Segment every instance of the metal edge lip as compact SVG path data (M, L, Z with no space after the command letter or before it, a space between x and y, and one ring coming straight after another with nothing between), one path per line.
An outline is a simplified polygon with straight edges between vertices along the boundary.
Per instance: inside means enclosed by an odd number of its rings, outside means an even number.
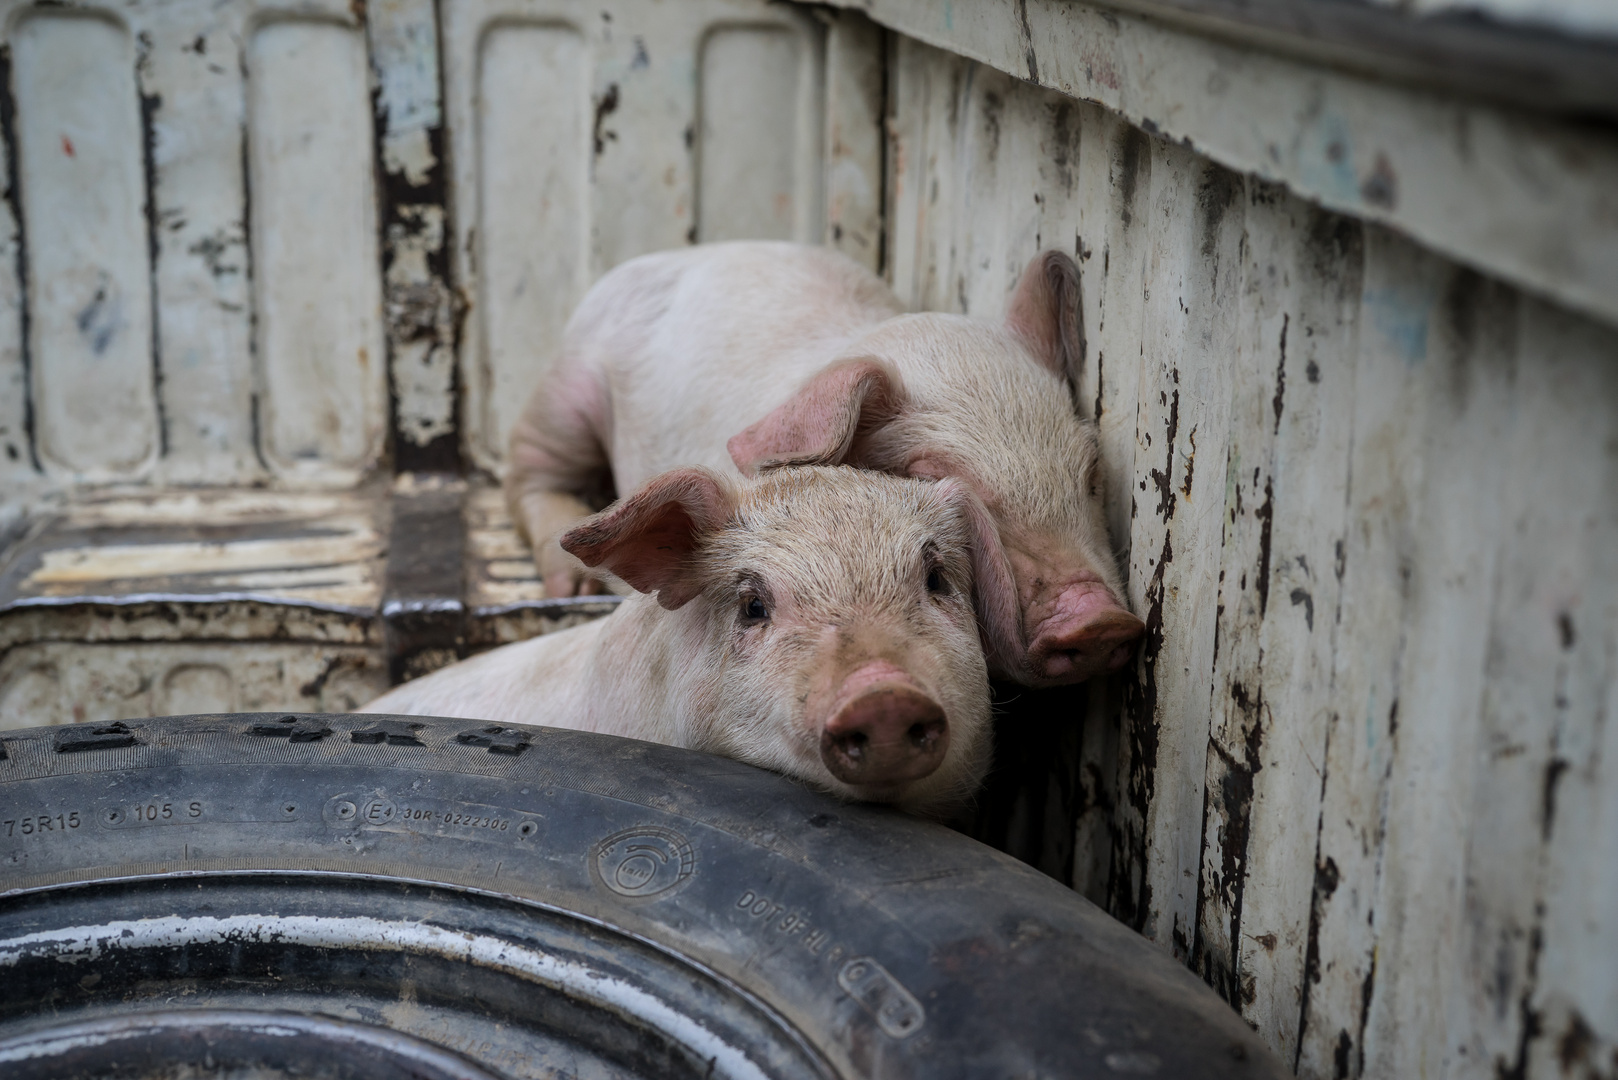
M441 613L457 613L466 611L466 605L458 598L399 598L385 600L379 611L385 618L408 614Z
M473 606L456 599L425 601L390 601L373 607L337 604L249 591L230 591L213 593L173 593L87 594L59 597L26 597L0 602L0 615L28 609L72 607L78 605L98 605L125 607L151 603L171 603L193 605L211 603L255 603L320 611L365 618L395 611L435 610L464 610L475 617L488 617L527 611L567 613L577 610L587 612L597 607L615 608L628 598L612 594L583 597L562 597Z
M576 611L587 613L597 606L616 608L627 598L613 593L595 596L560 597L484 605L469 606L466 611L474 617L494 617L528 611L543 613L567 614Z
M0 616L23 610L62 608L83 605L122 607L164 603L190 605L217 603L257 603L271 606L288 607L367 619L375 618L381 606L361 606L338 604L246 591L213 593L167 593L161 592L100 595L87 594L63 597L24 597L0 603Z
M269 1038L319 1038L379 1051L393 1057L408 1057L442 1075L474 1080L494 1080L491 1073L446 1049L388 1028L361 1024L325 1016L265 1010L169 1009L71 1023L0 1041L0 1063L44 1057L54 1053L95 1046L111 1046L144 1038L174 1028L200 1033L219 1029L238 1030Z
M1235 44L1412 84L1475 96L1527 109L1616 117L1618 108L1618 28L1584 30L1547 20L1511 20L1496 12L1456 8L1417 13L1355 0L1140 0L1084 0L1099 9L1148 18L1190 32L1222 38Z

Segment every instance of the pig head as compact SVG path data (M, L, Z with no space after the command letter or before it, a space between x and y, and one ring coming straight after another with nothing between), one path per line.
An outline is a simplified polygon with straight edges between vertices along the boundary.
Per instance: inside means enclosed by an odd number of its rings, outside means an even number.
M971 597L981 569L1009 581L997 539L975 494L957 480L936 483L844 468L769 469L753 483L735 483L703 468L682 468L653 478L634 494L562 535L561 546L589 566L607 569L640 593L655 594L657 611L635 596L612 619L665 635L661 654L679 742L795 775L844 797L889 802L922 812L947 810L976 788L988 763L990 740L987 676ZM636 642L619 642L625 672L635 665Z
M903 476L957 480L977 497L969 513L986 511L990 520L977 525L989 542L978 587L982 640L992 672L1032 686L1080 682L1128 664L1145 624L1128 610L1104 521L1098 445L1094 423L1079 417L1076 390L1084 349L1079 323L1077 267L1064 254L1051 250L1033 260L1018 284L1003 325L944 314L903 315L883 322L845 348L840 358L809 379L787 402L728 442L729 455L744 474L785 464L844 463Z

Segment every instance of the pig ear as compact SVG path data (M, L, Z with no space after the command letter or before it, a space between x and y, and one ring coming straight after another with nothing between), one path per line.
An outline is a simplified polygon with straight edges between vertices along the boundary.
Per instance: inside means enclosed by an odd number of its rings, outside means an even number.
M1076 398L1086 350L1080 308L1080 286L1077 265L1066 254L1053 249L1036 256L1025 270L1011 299L1006 318L1006 327L1019 338L1041 364L1067 381Z
M560 538L560 546L589 566L606 568L639 592L656 593L659 604L670 611L679 608L699 594L702 586L691 560L703 537L720 529L735 509L735 499L724 482L710 470L692 467L675 470L656 476L627 498L575 526Z
M875 359L865 358L837 363L814 376L788 401L726 443L732 460L745 475L782 465L837 464L849 456L857 436L866 434L895 418L901 407L903 394L897 377Z
M995 522L981 500L962 480L952 478L937 482L934 497L956 508L970 526L973 575L973 598L985 655L991 670L1016 671L1021 667L1026 651L1022 630L1021 611L1011 567Z

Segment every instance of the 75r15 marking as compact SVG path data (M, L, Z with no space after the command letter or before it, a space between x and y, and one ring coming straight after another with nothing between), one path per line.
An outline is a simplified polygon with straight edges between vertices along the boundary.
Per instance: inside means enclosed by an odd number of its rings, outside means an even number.
M54 815L44 814L18 818L0 820L0 828L4 828L6 837L21 836L37 836L52 832L63 832L81 827L82 819L78 810Z

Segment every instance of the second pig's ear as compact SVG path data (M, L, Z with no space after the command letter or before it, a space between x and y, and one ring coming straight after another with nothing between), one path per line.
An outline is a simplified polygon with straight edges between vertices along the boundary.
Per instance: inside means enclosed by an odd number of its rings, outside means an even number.
M1021 610L1012 569L995 521L981 500L963 480L950 478L934 484L931 497L959 512L969 527L973 576L972 595L985 657L992 672L1017 672L1021 670L1027 650L1024 638Z
M1080 310L1080 288L1078 268L1071 258L1061 251L1053 249L1034 257L1025 270L1007 307L1006 326L1029 350L1040 363L1067 382L1076 402L1086 349Z
M737 502L725 481L705 468L675 469L652 478L627 498L578 524L559 539L562 548L589 566L607 569L639 592L656 593L659 604L670 611L679 608L700 593L703 588L693 565L693 557L704 536L720 530L733 513Z
M903 391L896 376L875 359L865 358L838 362L815 375L785 403L726 443L731 458L743 473L752 476L760 470L788 465L835 465L843 462L853 449L857 438L889 422L900 412Z

